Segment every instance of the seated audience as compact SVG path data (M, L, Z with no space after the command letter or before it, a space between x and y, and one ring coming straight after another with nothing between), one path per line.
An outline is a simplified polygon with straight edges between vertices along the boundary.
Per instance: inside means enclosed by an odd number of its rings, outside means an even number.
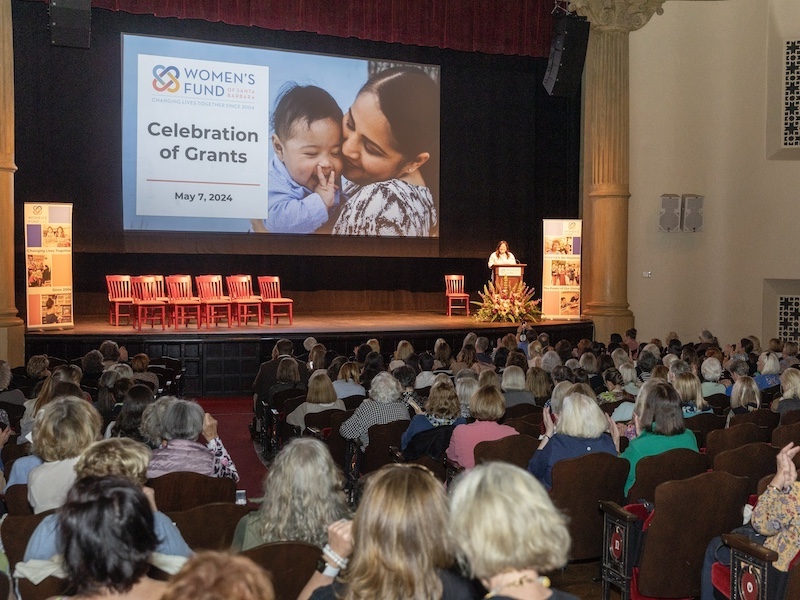
M526 389L533 395L535 404L542 407L550 397L553 389L553 384L549 374L539 367L531 366L526 373Z
M59 514L59 550L64 558L64 567L71 585L78 591L73 598L96 599L127 597L139 600L160 600L167 584L148 577L150 555L157 549L159 541L154 526L154 513L146 496L139 486L122 477L88 477L77 482L70 492L66 502Z
M436 375L433 371L434 369L434 356L427 352L423 352L419 357L420 372L416 377L414 387L418 390L424 388L428 388L433 385L433 381Z
M630 462L630 469L624 490L626 495L635 481L637 463L642 458L659 454L677 448L688 448L698 452L697 442L693 432L685 427L684 419L681 408L681 398L673 387L666 383L656 382L641 391L638 401L643 402L641 413L634 412L634 424L638 434L630 443L628 447L620 456ZM619 429L612 426L611 431L615 445L619 451Z
M368 429L373 425L384 424L400 420L410 420L407 404L402 401L402 389L399 382L388 372L383 371L376 374L369 391L369 400L362 402L351 417L342 423L339 433L346 439L359 440L362 449L366 448L369 443Z
M306 401L299 405L296 409L286 416L286 423L300 429L301 433L305 430L305 415L313 413L317 413L332 409L345 410L345 404L341 399L337 398L335 390L331 381L328 377L327 372L323 370L316 370L311 376L308 383L308 392L306 396Z
M616 403L629 398L623 387L624 381L620 370L616 368L610 368L603 372L603 378L605 390L597 395L597 401L599 404ZM620 366L622 368L627 362Z
M439 344L437 339L437 343L434 349L434 362L433 369L435 372L440 371L444 371L451 372L452 352L451 348L447 342L443 340Z
M327 528L330 523L349 517L350 513L342 487L343 477L340 469L334 462L325 444L312 438L294 438L287 443L276 456L264 480L264 497L259 510L243 517L237 526L232 546L235 551L246 550L269 542L288 541L300 541L323 547L327 542Z
M477 360L477 355L475 347L471 344L466 344L459 353L455 362L451 363L450 368L453 374L456 375L463 369L470 369L478 373L487 370L494 370L494 366L486 363L479 363Z
M51 373L49 369L49 358L45 355L32 355L28 360L26 364L26 370L28 381L25 383L32 388L32 395L28 396L34 398L38 395L39 391L45 380Z
M416 372L409 366L404 364L391 371L393 377L401 384L402 391L401 397L403 402L412 407L419 408L424 402L414 389L416 378Z
M165 413L169 405L178 400L175 396L162 396L143 409L140 430L145 441L153 450L162 446L167 442L164 437L162 421Z
M336 392L337 397L341 399L357 395L366 396L366 391L363 386L359 383L360 375L360 370L357 363L350 361L343 364L339 370L337 378L332 384Z
M701 366L701 372L703 380L701 387L703 397L706 398L712 395L725 393L725 386L718 382L722 374L722 367L720 362L716 357L705 358Z
M640 391L641 385L635 366L631 363L623 363L618 369L618 370L622 377L623 381L623 391L630 396L635 398Z
M133 379L136 381L143 381L152 385L154 391L158 391L160 388L160 381L157 374L149 371L148 370L150 360L147 354L143 353L140 353L133 356L131 359L130 365L134 374Z
M777 354L773 352L764 352L759 357L757 361L757 373L753 378L760 390L776 387L780 385L780 367L779 358Z
M70 488L76 480L74 467L83 451L100 437L102 419L95 409L82 398L68 396L55 399L36 415L33 428L33 448L35 453L44 463L31 469L27 478L29 503L36 514L60 507L63 503ZM11 470L17 469L17 460Z
M361 372L361 383L366 390L369 391L373 378L380 373L386 371L383 358L378 352L372 351L367 354L364 361L364 366Z
M579 457L590 453L605 452L616 456L617 452L612 437L606 434L609 425L603 412L591 397L581 394L573 393L563 399L559 416L557 430L549 408L544 408L543 419L545 433L528 465L528 470L549 490L552 486L552 468L560 460Z
M126 392L121 409L115 420L108 426L106 437L113 437L130 438L139 442L146 443L147 441L141 431L142 416L145 409L155 401L154 394L148 385L134 385Z
M518 366L513 365L508 367L503 371L501 386L505 402L506 408L522 404L536 405L536 400L533 394L526 389L525 372Z
M81 384L90 387L97 387L99 378L104 371L103 356L98 350L90 350L81 360L81 366L83 374Z
M352 522L336 522L329 529L330 546L323 549L323 558L327 564L325 571L315 573L298 599L326 600L366 598L383 600L456 598L469 599L474 597L468 583L448 570L454 563L452 545L447 531L448 507L443 486L428 469L417 465L393 464L384 467L369 476L365 483L363 496ZM340 569L347 566L345 578L334 580Z
M463 370L455 379L456 392L459 400L460 408L460 416L466 418L470 418L470 399L480 386L474 372L470 370ZM470 377L468 374L472 374Z
M308 372L312 373L316 370L327 368L326 361L327 348L321 343L316 343L309 352L307 365Z
M251 560L243 556L232 555L224 552L204 551L191 558L175 576L170 579L161 600L274 600L275 596L274 588L266 571Z
M785 370L780 377L782 389L782 396L773 402L771 406L772 410L782 415L790 411L800 409L800 369L792 367Z
M60 365L54 369L47 377L41 387L38 396L34 399L27 400L24 404L26 410L20 422L20 434L17 441L20 444L27 442L25 438L32 430L34 420L39 411L52 401L55 398L54 393L56 385L61 382L69 382L79 385L82 377L82 372L77 366L71 365Z
M485 597L504 599L537 600L547 598L551 600L577 600L574 596L549 588L549 580L541 574L553 571L567 563L570 539L565 517L557 510L540 484L521 469L512 465L498 462L481 465L457 479L451 493L449 530L456 547L460 563L469 576L477 578L488 592Z
M276 393L292 390L297 390L300 394L306 390L306 384L301 378L298 361L291 357L283 357L279 363L275 375L275 383L270 387L266 396L267 405L274 408L274 397Z
M237 469L217 433L217 421L195 402L176 398L166 407L161 424L163 438L167 443L153 450L152 456L148 470L148 478L154 478L171 472L188 471L214 477L227 477L239 481ZM197 441L201 433L207 442L205 446Z
M411 343L406 340L399 341L396 349L393 355L392 360L389 364L387 370L392 371L397 368L405 365L405 361L414 353L414 349Z
M419 411L411 420L408 428L401 437L401 449L405 451L415 436L421 432L444 426L467 424L466 420L461 416L459 400L455 387L451 382L437 383L432 386L425 408L425 413Z
M726 420L726 428L729 427L731 419L734 415L743 414L759 409L761 404L760 395L760 391L752 377L744 376L738 379L734 385L730 401L731 410L728 412Z
M788 368L793 366L800 365L800 361L797 357L798 353L798 342L786 341L783 347L781 360L779 361L781 373L782 373Z
M105 340L99 347L99 351L103 356L103 365L105 369L117 363L127 361L127 351L122 348L115 342L111 340Z
M157 510L153 490L145 486L147 469L151 452L147 446L133 440L124 438L97 441L92 444L82 453L74 467L77 482L86 478L115 477L124 478L141 489L150 502L154 518L154 530L158 540L156 551L168 555L189 557L193 553L184 540L180 532L170 518ZM33 559L48 560L57 555L60 544L60 536L58 528L59 517L56 513L47 516L35 529L27 545L24 557L25 562Z
M450 460L464 468L470 469L475 466L474 448L479 442L496 440L519 434L514 428L497 423L505 414L505 404L502 394L495 386L482 386L473 395L470 400L470 415L475 418L475 422L458 426L454 429L446 455Z
M713 413L713 409L708 404L703 396L699 378L694 374L690 372L684 372L676 375L673 382L674 387L681 399L684 418L689 418L699 414L704 414Z

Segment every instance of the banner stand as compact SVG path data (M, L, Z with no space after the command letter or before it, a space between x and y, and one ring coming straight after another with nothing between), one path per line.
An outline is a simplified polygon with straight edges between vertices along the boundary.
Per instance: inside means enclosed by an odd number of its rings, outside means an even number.
M581 270L582 220L566 220L544 219L543 227L542 312L543 319L558 320L580 320L581 306Z

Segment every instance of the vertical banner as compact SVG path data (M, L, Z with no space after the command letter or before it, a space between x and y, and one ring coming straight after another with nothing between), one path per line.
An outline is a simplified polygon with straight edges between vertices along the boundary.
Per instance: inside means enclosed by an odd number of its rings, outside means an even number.
M543 235L542 308L543 318L556 319L580 319L580 304L582 220L566 220L544 219L543 224Z
M73 237L72 220L72 204L60 203L24 203L26 279L27 315L27 325L29 329L70 328L74 326L73 313L72 241Z

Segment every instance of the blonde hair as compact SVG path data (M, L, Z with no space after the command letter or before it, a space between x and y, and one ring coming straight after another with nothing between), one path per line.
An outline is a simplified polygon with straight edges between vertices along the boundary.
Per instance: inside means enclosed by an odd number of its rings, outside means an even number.
M658 379L662 380L666 382L667 380L669 371L667 366L660 364L662 365L657 365L651 370L651 374L650 379ZM667 355L670 356L675 356L673 355Z
M126 478L138 485L143 486L147 479L147 470L151 456L151 449L144 444L129 438L110 438L93 443L84 450L74 468L78 479L92 476L96 477L121 476Z
M689 372L685 372L676 374L673 382L673 386L678 393L683 404L693 404L699 412L707 409L708 405L702 394L702 389L699 378L693 373Z
M374 338L370 338L366 343L371 349L371 350L375 352L380 353L380 344L378 340Z
M762 375L776 374L780 373L780 364L777 356L775 352L765 352L760 355L759 360L761 360L763 365L761 372Z
M509 463L489 462L480 465L456 479L451 495L450 534L456 544L459 561L473 577L484 580L506 571L533 569L539 573L549 572L567 563L570 540L565 518L555 507L541 484L527 472Z
M377 598L384 600L397 600L411 598L418 600L433 600L441 598L443 588L436 569L447 569L453 562L453 555L447 530L448 508L443 486L428 469L415 464L391 464L383 467L369 476L364 487L364 493L353 522L354 550L348 568L342 577L344 588L341 597L345 600L359 600Z
M632 383L637 385L637 374L636 369L631 363L627 362L622 364L618 367L618 370L623 379L624 384Z
M306 398L307 402L313 404L330 404L337 401L337 394L326 371L321 368L313 372L308 382L308 390Z
M572 388L573 384L568 381L562 381L554 386L550 399L550 407L552 412L559 415L561 411L563 398L567 395L568 391Z
M616 368L617 368L622 364L630 361L629 355L626 348L620 347L614 350L611 354L612 359Z
M459 399L454 385L449 381L446 383L435 383L431 388L425 410L428 415L439 418L457 418L460 413L460 408Z
M346 381L352 380L354 382L358 383L360 378L360 370L357 363L349 361L342 365L339 371L338 375L338 379Z
M264 543L280 541L302 541L322 547L327 541L327 526L334 521L350 516L342 486L342 472L334 462L325 444L313 438L294 438L283 447L274 460L264 482L264 494L262 506L255 519Z
M502 389L507 391L510 390L525 390L525 372L519 366L509 366L504 369L502 377Z
M500 379L495 371L488 369L481 371L478 377L478 382L480 386L492 386L500 389Z
M598 438L606 431L608 425L604 413L600 408L595 400L588 396L580 393L571 393L563 399L558 422L558 433L579 438L593 439Z
M469 401L470 412L471 416L480 421L498 421L505 414L505 401L503 395L496 386L485 385L478 388Z
M793 368L787 368L780 377L781 384L783 388L783 393L782 398L800 398L800 370Z
M169 582L161 600L273 600L275 596L274 590L267 572L247 557L214 551L204 551L193 556Z
M730 403L731 408L737 408L746 407L750 404L755 404L756 408L760 408L761 404L760 395L760 391L754 379L749 376L742 376L737 379L732 388Z
M73 396L64 396L52 401L36 414L33 429L33 445L37 455L46 462L62 460L78 456L93 442L98 439L103 421L98 411L84 399Z
M544 370L539 367L530 367L526 374L525 385L526 389L532 393L537 400L549 398L552 391L552 381L550 377Z
M414 353L414 349L412 345L409 341L405 340L401 340L398 344L396 350L394 354L394 359L397 360L404 361L410 356Z
M291 382L296 383L300 381L299 367L297 362L294 358L286 357L281 359L276 370L275 381L281 383L287 383Z

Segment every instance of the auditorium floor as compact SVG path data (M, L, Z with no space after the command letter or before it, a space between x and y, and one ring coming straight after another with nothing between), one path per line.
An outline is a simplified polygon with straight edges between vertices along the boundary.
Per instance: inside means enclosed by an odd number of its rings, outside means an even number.
M572 594L582 600L602 600L602 586L599 580L600 572L600 565L599 561L570 564L564 569L550 575L552 586L555 589ZM616 588L611 587L610 600L618 600L621 596Z

